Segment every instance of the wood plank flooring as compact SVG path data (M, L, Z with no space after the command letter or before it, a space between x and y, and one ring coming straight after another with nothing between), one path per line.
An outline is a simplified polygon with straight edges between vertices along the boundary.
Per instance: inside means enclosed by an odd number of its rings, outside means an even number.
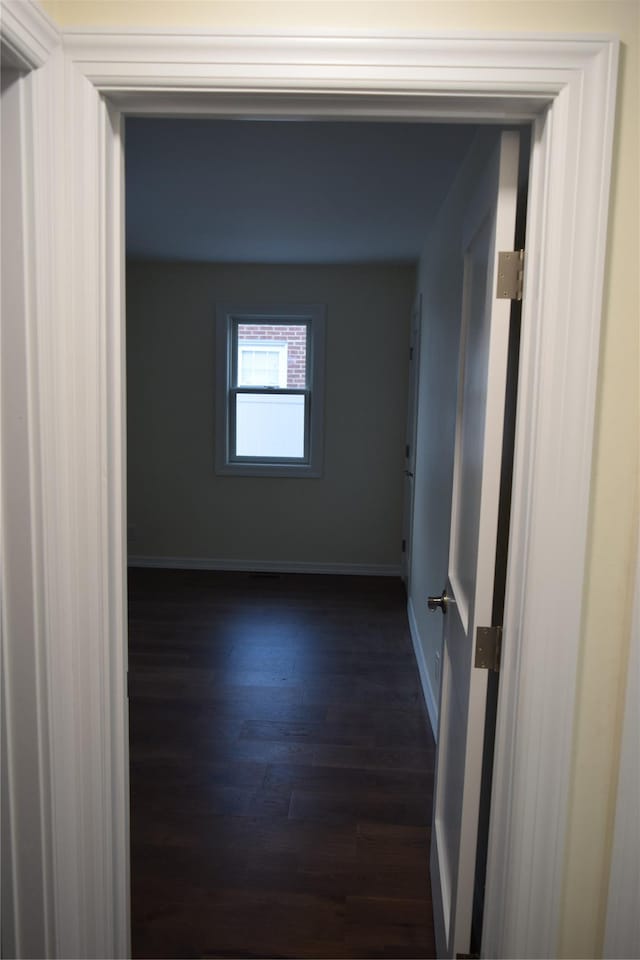
M428 864L433 783L434 750L407 627L405 593L400 581L376 578L286 575L274 576L132 569L129 575L129 655L130 683L132 940L134 957L426 958L435 956Z

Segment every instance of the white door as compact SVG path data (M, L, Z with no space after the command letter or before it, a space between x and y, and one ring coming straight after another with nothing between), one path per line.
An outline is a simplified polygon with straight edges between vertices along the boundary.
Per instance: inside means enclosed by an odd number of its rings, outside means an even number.
M407 417L405 440L404 499L402 554L402 573L405 584L409 586L411 560L411 540L413 524L414 487L415 478L417 411L419 382L420 342L422 312L421 307L421 295L418 296L412 310L409 355L409 363Z
M475 867L487 681L487 672L474 666L477 627L491 626L499 499L510 311L510 300L496 300L498 251L513 249L517 194L519 141L517 132L498 133L496 148L488 165L479 174L478 185L467 211L461 240L464 259L464 269L449 562L447 585L433 585L435 590L445 589L439 605L443 624L443 654L431 858L431 870L438 955L450 957L469 952Z

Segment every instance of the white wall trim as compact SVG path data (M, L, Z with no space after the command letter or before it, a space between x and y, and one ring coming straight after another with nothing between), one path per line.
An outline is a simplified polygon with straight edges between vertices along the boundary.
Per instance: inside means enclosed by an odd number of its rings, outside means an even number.
M0 606L2 614L2 651L3 801L3 947L16 956L54 956L56 899L52 834L53 801L49 710L44 555L41 492L41 442L39 406L37 268L38 230L34 193L36 138L37 90L32 76L60 43L59 31L34 1L2 0L0 5L0 45L3 64L20 73L3 96L3 176L10 176L9 190L15 191L8 206L3 202L3 238L11 247L9 291L3 281L3 309L7 293L13 316L3 326L3 355L13 367L8 418L21 433L18 440L3 432L2 510L9 507L12 513L2 525ZM9 220L20 210L21 224ZM11 345L4 339L11 328ZM19 163L19 175L12 167Z
M590 482L611 155L614 117L617 53L607 46L580 75L579 88L570 83L556 98L548 116L535 121L527 230L527 248L510 537L504 620L504 640L497 723L482 951L490 957L522 953L540 957L557 955L573 743L576 685L583 620L584 580L590 500ZM572 148L577 137L596 163L583 163ZM562 597L553 591L553 584L563 583ZM570 228L565 219L571 210L575 220ZM561 266L562 250L569 257Z
M12 65L27 71L40 67L45 63L53 50L60 42L60 33L53 22L35 0L0 0L0 35L4 55L9 55L13 61Z
M2 146L2 409L0 589L2 664L1 724L3 729L2 760L2 903L3 947L7 956L50 956L54 941L54 899L51 840L51 774L48 736L47 661L44 622L42 526L39 499L39 434L37 356L37 319L34 300L37 238L35 234L31 190L33 183L33 87L26 69L11 69L11 81L3 85L0 115Z
M123 293L121 154L118 108L130 110L369 118L536 120L523 321L523 341L505 626L505 657L499 710L483 953L492 956L554 956L557 952L579 643L584 600L584 579L618 48L607 38L499 37L225 37L116 32L64 34L64 53L54 53L36 75L35 220L41 247L36 282L42 465L39 477L44 531L44 609L47 627L56 876L57 953L61 956L126 956L128 949L126 658L123 579L125 568Z
M127 728L121 719L126 709L124 674L118 663L126 660L123 617L118 618L118 570L123 558L113 559L112 545L121 520L108 499L117 479L109 454L109 420L106 415L110 349L115 333L106 318L110 292L106 282L108 265L107 166L107 112L103 102L57 48L43 66L33 73L35 155L33 189L37 263L36 286L38 415L40 427L40 472L37 478L43 530L44 605L48 693L48 738L51 755L51 801L56 956L123 956L128 949L128 879L126 867Z
M136 556L129 556L128 567L222 571L317 574L378 577L400 577L400 565L365 564L349 563L321 563L290 561L251 561L215 558Z
M412 599L408 598L407 611L410 633L414 652L418 668L423 692L434 740L437 742L438 736L439 697L435 695L431 685L428 669L424 654L423 646L421 642Z

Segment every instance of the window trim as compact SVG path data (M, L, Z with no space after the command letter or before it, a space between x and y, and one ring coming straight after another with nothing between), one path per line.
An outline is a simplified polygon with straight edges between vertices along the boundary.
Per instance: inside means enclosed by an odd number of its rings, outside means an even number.
M324 386L326 311L323 304L246 304L234 302L218 304L216 308L215 474L231 476L317 478L322 477L324 445L323 429L324 411ZM305 460L282 458L259 459L233 456L231 449L231 432L235 420L233 406L236 395L243 392L277 394L304 394L306 399L305 422L305 446L307 453ZM307 384L305 388L275 388L241 387L236 385L232 332L239 323L262 323L273 325L306 324L309 330L307 342Z

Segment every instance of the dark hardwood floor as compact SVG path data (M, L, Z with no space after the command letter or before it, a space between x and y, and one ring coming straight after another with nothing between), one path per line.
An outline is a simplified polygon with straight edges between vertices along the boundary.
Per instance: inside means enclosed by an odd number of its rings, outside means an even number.
M433 782L434 750L407 627L404 589L399 581L375 578L284 575L275 577L203 572L132 570L129 575L129 663L130 675L132 940L134 957L426 958L435 956L428 865Z

